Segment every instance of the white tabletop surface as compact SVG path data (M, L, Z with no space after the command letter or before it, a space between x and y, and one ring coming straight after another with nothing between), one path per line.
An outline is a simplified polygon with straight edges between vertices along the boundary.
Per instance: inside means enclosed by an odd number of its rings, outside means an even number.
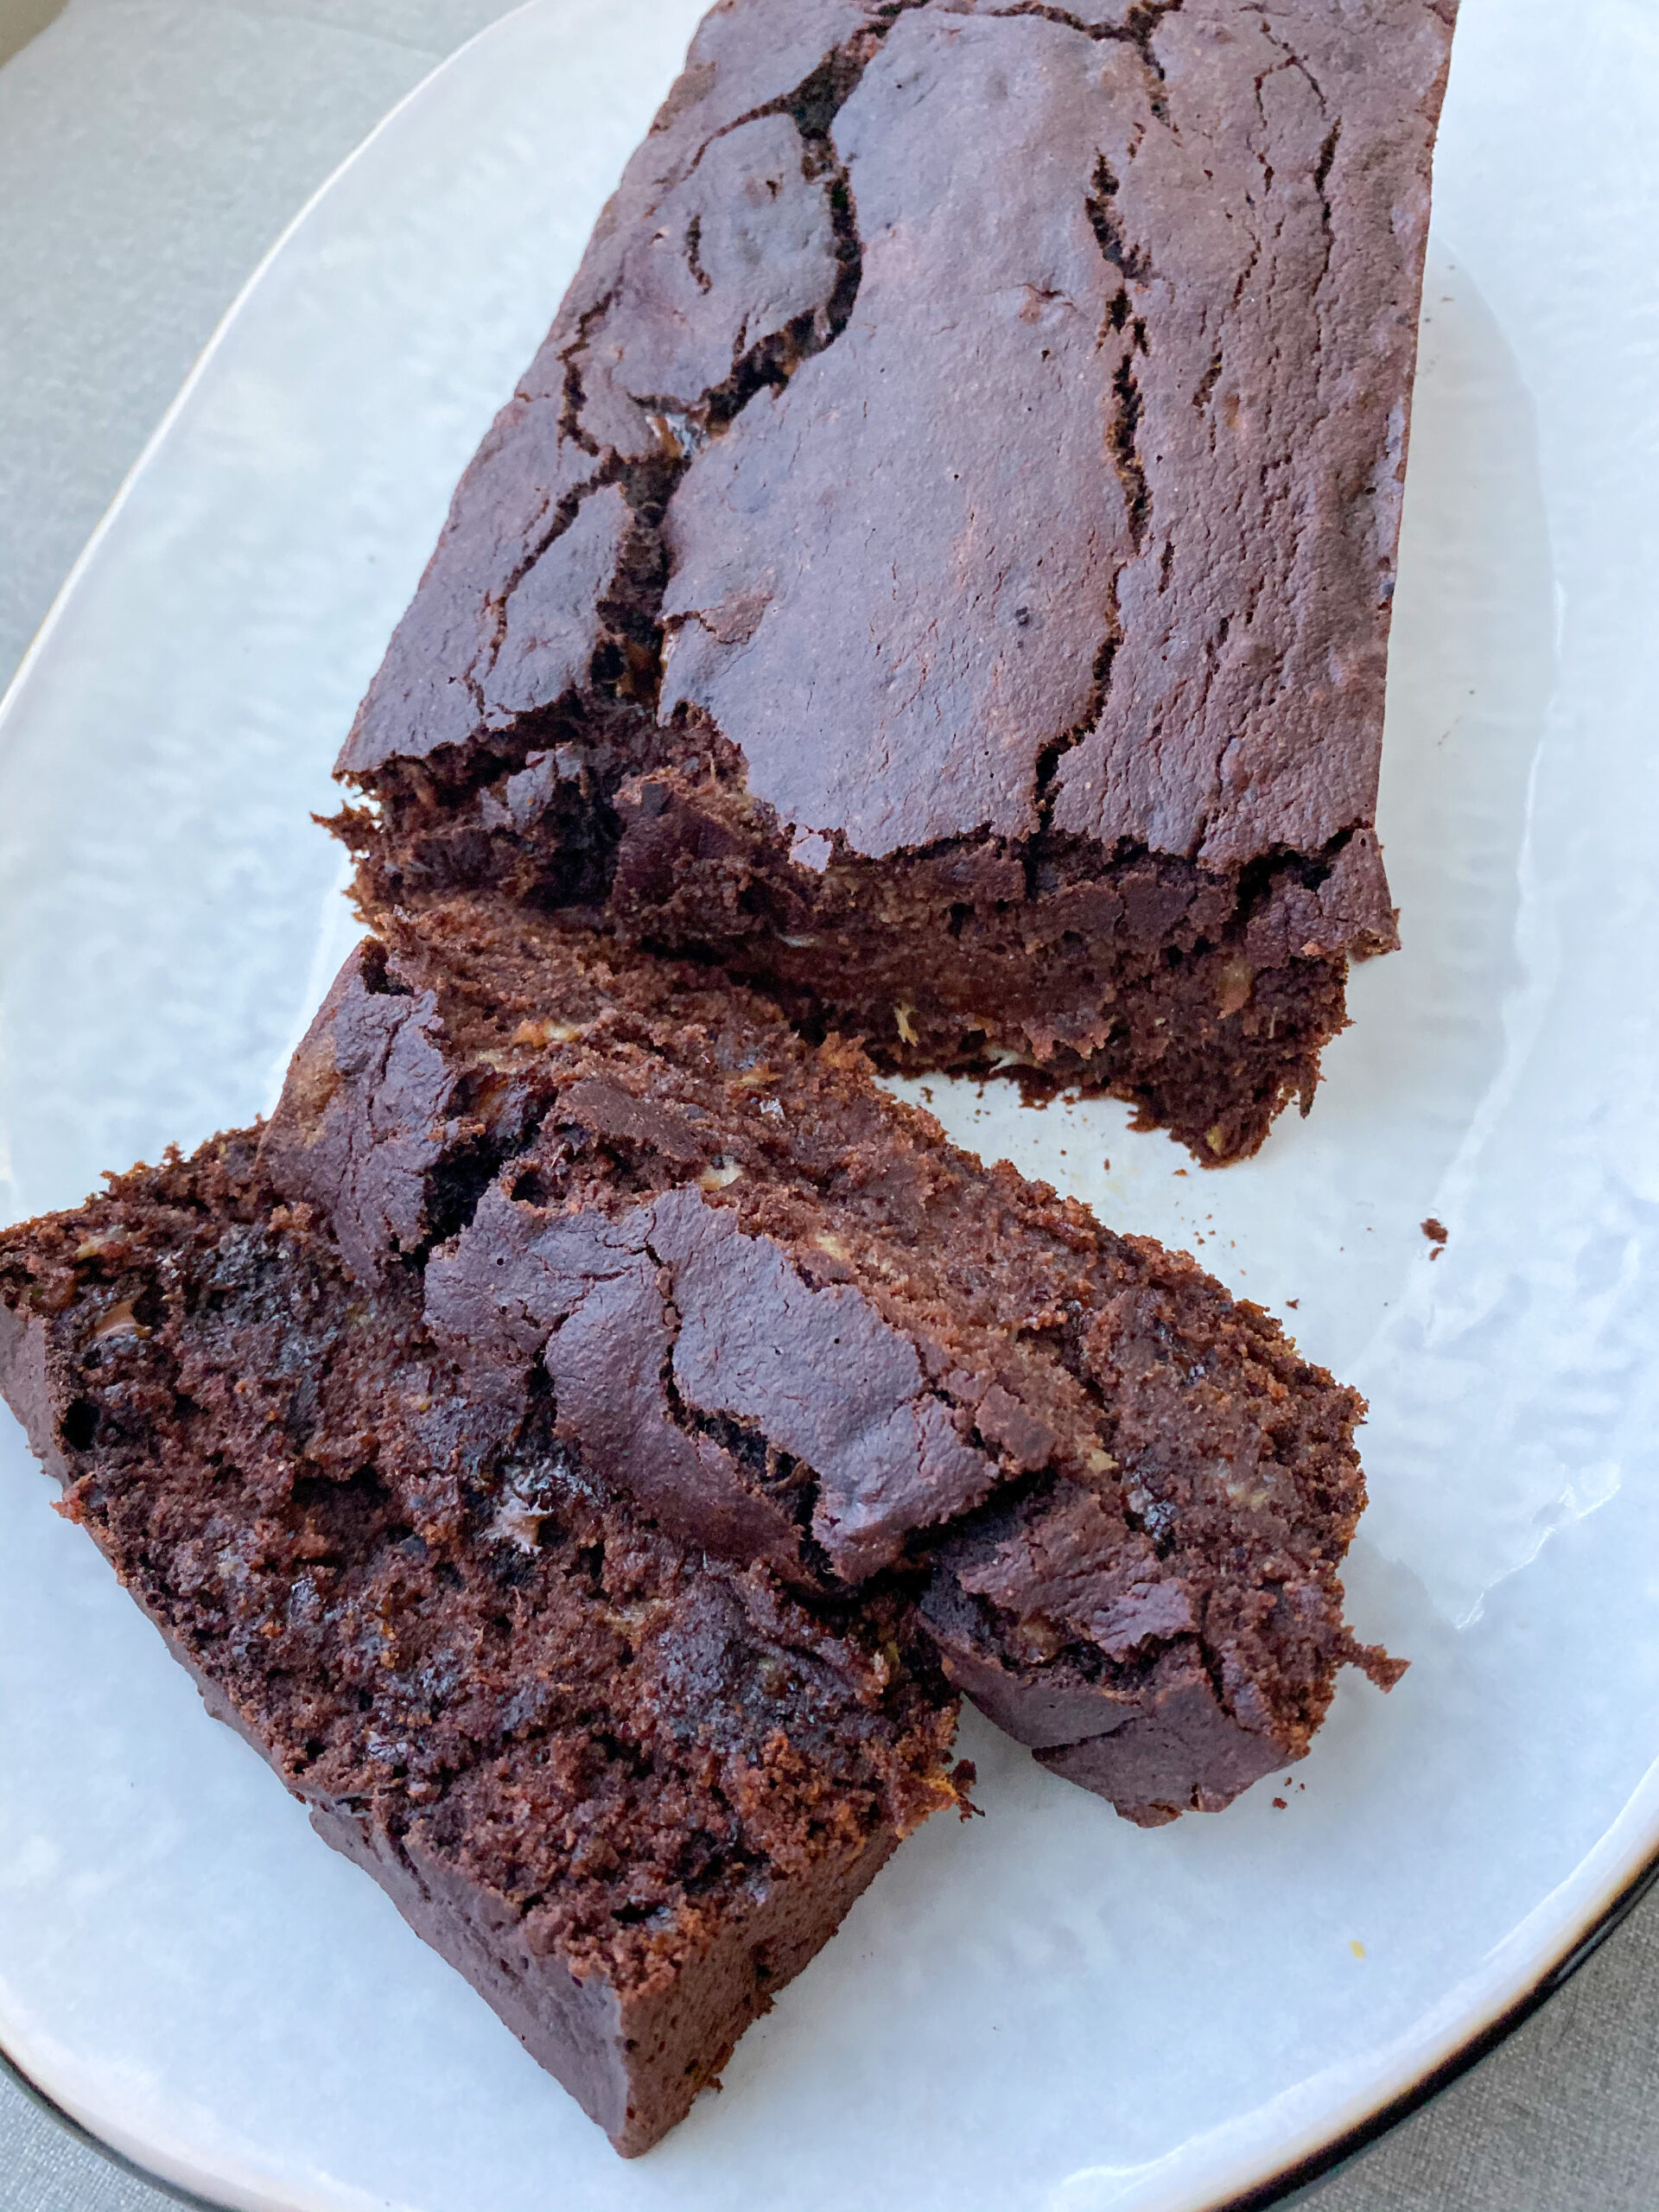
M0 680L10 674L77 553L243 279L294 212L390 106L453 48L505 10L494 0L75 0L0 70ZM1541 2012L1440 2097L1299 2201L1324 2212L1659 2212L1659 1894L1652 1896ZM0 2212L143 2212L170 2201L86 2151L0 2078ZM0 35L16 8L0 0Z

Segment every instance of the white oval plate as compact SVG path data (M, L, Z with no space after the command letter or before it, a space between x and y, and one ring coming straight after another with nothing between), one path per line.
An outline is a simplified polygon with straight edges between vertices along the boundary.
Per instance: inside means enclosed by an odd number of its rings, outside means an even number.
M0 1661L8 1778L0 1799L0 2046L68 2113L156 2171L239 2206L522 2212L872 2205L1194 2212L1282 2172L1408 2090L1535 1986L1659 1848L1659 1393L1655 1392L1659 892L1659 446L1654 434L1659 20L1640 0L1584 0L1567 41L1554 0L1466 0L1446 116L1395 647L1382 823L1406 949L1361 974L1312 1120L1281 1125L1256 1161L1209 1176L1109 1105L1022 1109L1008 1091L934 1086L953 1131L1079 1192L1117 1224L1187 1243L1370 1394L1372 1507L1351 1564L1354 1618L1415 1663L1390 1700L1350 1677L1312 1757L1222 1815L1142 1834L969 1718L984 1821L931 1824L738 2052L725 2088L645 2161L625 2166L564 2095L199 1703L83 1536L58 1520L14 1426L0 1433ZM678 63L699 0L540 0L467 48L393 116L297 222L232 314L70 582L4 705L0 744L0 1209L14 1217L77 1200L101 1171L253 1116L350 936L334 849L306 817L330 802L327 766L474 442L543 331L602 199ZM1439 1261L1419 1226L1432 1213L1451 1230Z

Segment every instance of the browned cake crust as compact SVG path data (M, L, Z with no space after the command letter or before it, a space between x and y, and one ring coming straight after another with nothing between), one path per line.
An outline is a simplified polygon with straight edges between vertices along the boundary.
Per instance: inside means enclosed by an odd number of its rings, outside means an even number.
M461 482L438 549L358 716L340 771L378 804L341 817L372 907L485 882L660 946L709 953L768 988L809 1031L859 1034L884 1065L950 1068L1015 1063L1123 1094L1212 1161L1253 1149L1287 1096L1312 1097L1320 1046L1342 1022L1346 963L1395 941L1374 824L1386 652L1434 137L1455 0L1083 0L1073 9L957 0L727 0L703 22L684 72L606 212L550 334Z
M957 1792L948 1762L956 1702L898 1600L876 1592L859 1611L795 1602L764 1569L725 1568L643 1527L550 1429L550 1400L525 1407L467 1386L421 1327L418 1275L394 1270L375 1293L351 1282L308 1209L276 1205L255 1170L256 1132L215 1140L193 1159L113 1179L107 1197L0 1236L0 1383L64 1495L219 1717L238 1729L308 1807L318 1832L374 1875L417 1931L461 1971L627 2155L649 2148L718 2074L739 2035L822 1945L904 1834Z
M425 907L353 957L297 1054L262 1155L276 1185L332 1217L348 1263L367 1284L419 1278L425 1322L476 1393L519 1411L547 1398L555 1435L682 1540L771 1569L804 1594L841 1596L894 1577L915 1590L952 1678L1038 1756L1147 1823L1224 1804L1251 1780L1304 1752L1347 1660L1391 1681L1392 1663L1357 1648L1344 1623L1338 1569L1364 1498L1351 1436L1361 1403L1188 1260L1103 1230L1082 1206L950 1147L935 1122L881 1093L855 1047L807 1045L762 1001L715 977L543 921L505 899Z
M1388 1687L1399 1665L1351 1637L1338 1573L1365 1497L1353 1436L1362 1402L1194 1265L950 1144L871 1082L873 1066L1020 1069L1120 1092L1211 1161L1252 1150L1342 1021L1347 962L1395 941L1372 815L1430 164L1455 0L721 1L601 223L550 337L475 458L339 764L365 801L340 817L372 923L296 1055L272 1124L113 1179L107 1198L0 1236L0 1382L80 1522L226 1719L630 2155L670 2128L912 1827L961 1792L949 1758L958 1688L1050 1766L1146 1825L1214 1808L1306 1750L1347 1662Z

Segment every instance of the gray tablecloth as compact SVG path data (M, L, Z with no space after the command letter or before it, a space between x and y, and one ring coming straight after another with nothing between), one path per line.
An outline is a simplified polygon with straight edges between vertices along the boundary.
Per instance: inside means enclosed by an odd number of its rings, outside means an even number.
M71 0L67 10L0 69L0 680L10 674L73 560L240 283L298 206L393 102L464 39L505 10L496 0ZM1300 2201L1321 2212L1659 2212L1659 1893L1628 1920L1564 1991L1472 2073ZM149 2212L169 2201L102 2161L0 2079L0 2212ZM0 53L10 15L38 20L43 0L0 0Z

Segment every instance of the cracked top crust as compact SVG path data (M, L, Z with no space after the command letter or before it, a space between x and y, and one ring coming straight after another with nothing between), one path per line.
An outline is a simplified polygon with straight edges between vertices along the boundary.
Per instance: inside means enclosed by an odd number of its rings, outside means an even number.
M1342 1621L1338 1567L1364 1497L1351 1434L1360 1402L1298 1356L1266 1314L1231 1299L1191 1262L1106 1230L1075 1203L951 1149L936 1126L871 1085L855 1049L807 1044L761 1001L708 974L531 914L503 899L463 899L404 913L350 959L298 1052L260 1149L260 1170L288 1200L329 1218L348 1268L378 1296L403 1280L474 1405L512 1425L542 1408L557 1444L678 1540L770 1571L791 1590L842 1597L891 1575L914 1587L948 1671L999 1723L1139 1820L1225 1801L1256 1775L1304 1750L1344 1662L1392 1680L1393 1663L1357 1646Z
M851 1610L798 1604L761 1568L724 1566L650 1530L531 1419L517 1428L466 1383L423 1332L407 1279L368 1292L345 1272L324 1223L276 1203L257 1172L257 1129L115 1178L98 1198L0 1235L0 1381L80 1522L195 1678L209 1708L262 1752L329 1838L384 1883L415 1928L466 1973L630 2156L678 2120L749 2021L820 1944L899 1838L960 1794L949 1758L957 1702L906 1611L888 1595Z
M836 848L877 858L957 836L1068 834L1236 868L1279 847L1315 852L1372 817L1431 153L1454 10L1433 0L1197 0L1077 8L731 0L704 20L683 74L607 211L550 337L461 485L443 538L340 759L357 779L597 692L662 721L704 717L741 755L748 785L807 861ZM1360 928L1386 931L1386 887Z

